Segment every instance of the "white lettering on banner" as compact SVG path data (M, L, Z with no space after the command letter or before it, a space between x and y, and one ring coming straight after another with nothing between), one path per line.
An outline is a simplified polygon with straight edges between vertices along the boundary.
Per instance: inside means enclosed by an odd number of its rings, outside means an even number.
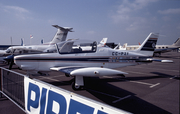
M28 113L47 114L90 114L118 114L123 113L121 114L128 113L128 112L118 109L111 107L101 103L99 103L95 101L87 99L78 95L73 95L69 92L64 90L58 89L49 85L47 84L32 80L33 79L25 78L24 84L25 86L25 106L26 110Z

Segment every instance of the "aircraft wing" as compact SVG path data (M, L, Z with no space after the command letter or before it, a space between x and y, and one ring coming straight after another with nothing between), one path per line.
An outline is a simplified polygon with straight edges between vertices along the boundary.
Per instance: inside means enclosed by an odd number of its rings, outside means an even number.
M167 48L165 49L155 49L154 53L163 53L168 52L179 48Z
M152 58L147 58L139 61L152 61L165 63L173 63L173 61L171 60L164 60Z
M77 66L68 66L66 67L56 67L50 68L51 70L58 71L69 74L73 71L79 69L84 68L85 67Z
M171 60L164 60L156 59L152 59L152 61L160 62L167 63L173 63L173 61Z
M69 74L73 76L86 76L90 77L95 76L116 76L114 75L122 76L124 74L128 74L128 73L117 70L107 68L95 67L89 67L73 66L68 66L66 67L54 67L49 69L53 70L58 71Z

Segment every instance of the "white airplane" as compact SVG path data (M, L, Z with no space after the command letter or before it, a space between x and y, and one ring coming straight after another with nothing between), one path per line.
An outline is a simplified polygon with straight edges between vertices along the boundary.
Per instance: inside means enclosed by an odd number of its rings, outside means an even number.
M51 51L47 49L51 49L53 46L53 49L55 45L53 44L60 42L65 41L67 36L68 32L73 32L72 29L74 28L66 27L61 27L57 25L51 25L54 27L58 29L58 30L51 42L45 43L40 45L36 45L22 46L14 46L10 47L7 49L5 54L12 54L8 56L3 59L8 62L9 64L10 62L9 69L11 69L14 62L14 55L28 54L39 53L43 53L44 51L48 52Z
M0 50L0 62L5 62L4 57L8 56L9 55L11 54L6 52L9 47L15 46L15 45L0 45L0 48L4 50ZM25 45L23 44L23 40L21 39L21 46ZM18 46L16 45L16 46ZM1 47L2 47L2 48Z
M15 46L9 47L6 51L6 53L20 54L29 53L38 53L43 52L43 51L51 46L54 46L54 44L60 42L65 41L67 36L68 32L72 32L72 29L74 28L66 27L61 27L57 25L52 25L52 26L57 28L58 30L51 42L45 43L41 45L37 45L21 46Z
M154 54L155 56L159 56L162 54L160 53L164 53L174 50L178 50L176 49L180 48L180 38L179 38L171 45L156 45L156 49L155 49ZM130 45L126 47L126 50L132 50L136 49L140 47L140 45Z
M111 75L109 76L128 74L125 72L113 69L116 68L123 67L133 65L137 65L145 63L151 63L152 61L169 62L173 62L170 60L156 60L152 58L152 57L157 40L157 39L159 35L158 34L150 33L143 43L140 47L139 49L131 51L125 50L116 50L106 47L97 46L97 44L95 41L90 43L80 40L74 40L62 42L56 44L56 49L57 49L56 53L43 53L39 54L23 55L15 56L14 60L16 65L20 67L22 70L26 70L29 73L36 72L47 72L52 70L61 72L65 73L66 76L71 76L75 77L75 81L73 82L72 87L75 90L81 89L81 87L85 85L84 84L83 77L95 77ZM91 46L88 51L86 47L90 47ZM87 50L83 50L84 47Z
M154 53L155 56L160 56L162 52L163 53L168 52L174 50L178 50L176 49L180 48L180 38L179 38L171 45L157 45Z

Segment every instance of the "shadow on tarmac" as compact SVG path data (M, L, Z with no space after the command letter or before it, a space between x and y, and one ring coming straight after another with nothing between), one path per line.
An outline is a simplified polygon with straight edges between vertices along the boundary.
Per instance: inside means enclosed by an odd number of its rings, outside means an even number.
M84 79L85 83L85 85L86 91L87 91L94 96L104 102L112 106L119 108L123 110L137 114L161 114L159 113L165 114L169 114L171 113L167 111L152 104L145 101L144 100L137 97L136 96L135 94L125 90L117 87L110 84L104 80L96 78L91 78L93 77ZM112 102L118 100L117 95L119 98L123 98L127 96L131 96L116 103Z

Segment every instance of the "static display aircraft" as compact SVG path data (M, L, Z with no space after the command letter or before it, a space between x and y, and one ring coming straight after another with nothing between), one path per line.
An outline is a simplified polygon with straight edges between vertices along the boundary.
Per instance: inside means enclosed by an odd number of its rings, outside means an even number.
M51 25L54 27L58 29L58 30L51 42L45 43L40 45L36 45L22 46L24 45L20 46L13 46L8 48L5 52L5 54L11 54L11 55L4 58L4 60L8 62L9 64L10 62L9 69L11 69L14 62L14 55L28 54L39 53L47 52L51 51L51 48L54 48L54 44L60 42L65 41L67 36L68 32L72 32L72 29L74 28L66 27L61 27L57 25Z
M41 45L37 45L21 46L15 46L9 47L6 51L6 53L20 54L27 53L37 53L42 52L49 47L55 44L56 43L60 42L65 41L67 36L68 32L72 32L72 29L74 28L66 27L61 27L57 25L52 25L52 26L57 28L58 30L51 42L45 43Z
M62 72L66 74L66 76L71 76L75 77L75 81L73 82L72 87L75 91L81 88L84 84L83 77L93 77L106 76L108 75L113 76L117 75L121 76L124 74L128 74L125 72L113 69L116 68L123 67L133 65L137 65L145 63L151 63L152 61L169 62L173 62L169 60L156 60L152 58L153 53L154 51L158 36L160 36L158 34L150 33L149 35L142 44L137 50L130 51L126 50L115 50L107 47L97 46L97 45L96 41L90 42L85 41L81 40L74 40L62 42L56 44L56 53L54 50L55 53L43 53L39 54L23 55L15 56L14 60L16 65L20 67L23 70L25 70L30 73L35 72L47 72L52 70Z
M160 53L164 53L174 50L178 50L176 49L180 48L180 38L179 38L171 45L156 45L156 49L155 49L154 54L155 56L159 56L162 54ZM140 47L140 45L128 45L127 47L126 45L126 50L132 50L136 49Z
M18 46L18 45L0 45L0 48L1 50L0 50L0 62L5 62L4 57L8 56L9 55L11 54L6 52L8 48L13 46ZM21 46L23 46L23 40L21 39ZM19 45L20 46L20 45Z

